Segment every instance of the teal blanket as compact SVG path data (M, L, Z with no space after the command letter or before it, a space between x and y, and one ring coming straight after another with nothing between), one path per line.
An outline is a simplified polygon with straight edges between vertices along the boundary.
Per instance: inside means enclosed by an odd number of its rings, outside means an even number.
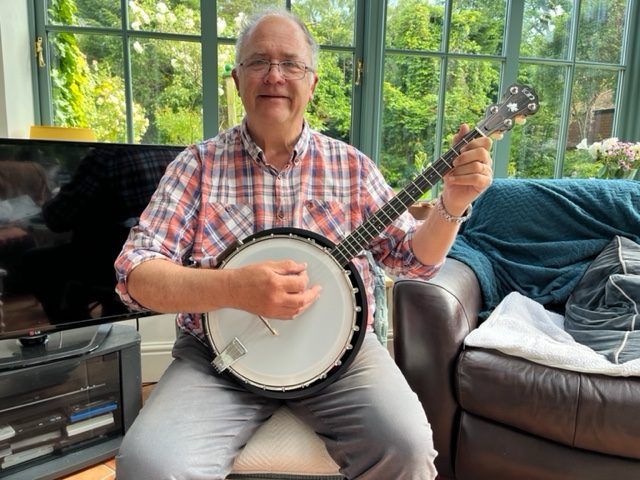
M483 318L511 291L516 291L544 305L563 305L589 265L616 234L640 242L640 182L620 180L593 180L575 179L541 180L496 179L490 188L475 202L472 216L464 225L448 256L466 263L473 269L480 282L483 298Z

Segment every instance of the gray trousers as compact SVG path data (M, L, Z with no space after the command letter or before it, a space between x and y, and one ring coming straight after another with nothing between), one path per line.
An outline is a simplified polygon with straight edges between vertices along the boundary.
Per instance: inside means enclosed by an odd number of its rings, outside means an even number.
M210 349L192 336L182 335L176 342L173 352L175 358L157 385L124 439L116 460L118 480L166 479L183 480L222 480L229 474L235 458L257 428L270 417L283 401L266 398L250 392L214 372L210 363L212 354ZM291 411L314 429L324 441L331 456L341 468L342 475L351 480L425 480L437 477L433 461L436 455L433 445L431 429L417 396L412 392L390 356L373 334L367 334L362 347L348 370L337 380L310 398L285 401Z

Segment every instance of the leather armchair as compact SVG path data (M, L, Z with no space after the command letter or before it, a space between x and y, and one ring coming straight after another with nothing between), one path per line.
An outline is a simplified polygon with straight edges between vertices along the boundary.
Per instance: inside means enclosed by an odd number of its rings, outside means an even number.
M415 280L397 280L393 292L394 345L396 362L421 401L433 430L435 446L439 453L436 463L441 479L539 480L640 479L640 379L580 373L548 367L487 349L463 347L464 337L479 325L478 316L482 302L479 283L473 271L463 263L448 257L440 273L429 281Z

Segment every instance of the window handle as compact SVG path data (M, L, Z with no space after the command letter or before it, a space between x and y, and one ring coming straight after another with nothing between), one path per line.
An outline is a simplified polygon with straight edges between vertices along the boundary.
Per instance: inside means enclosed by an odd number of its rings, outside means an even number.
M356 72L355 85L358 86L361 84L362 76L364 68L364 64L362 59L358 59L356 67Z
M38 59L38 64L41 68L46 66L46 64L44 60L43 51L43 47L42 43L43 41L42 37L37 37L35 44L35 55Z

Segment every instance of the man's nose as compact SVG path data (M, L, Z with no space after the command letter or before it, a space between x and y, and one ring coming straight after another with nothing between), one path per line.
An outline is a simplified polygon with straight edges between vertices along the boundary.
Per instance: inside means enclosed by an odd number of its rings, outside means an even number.
M286 80L281 71L278 63L271 63L267 72L264 78L265 81L270 82L283 82Z

